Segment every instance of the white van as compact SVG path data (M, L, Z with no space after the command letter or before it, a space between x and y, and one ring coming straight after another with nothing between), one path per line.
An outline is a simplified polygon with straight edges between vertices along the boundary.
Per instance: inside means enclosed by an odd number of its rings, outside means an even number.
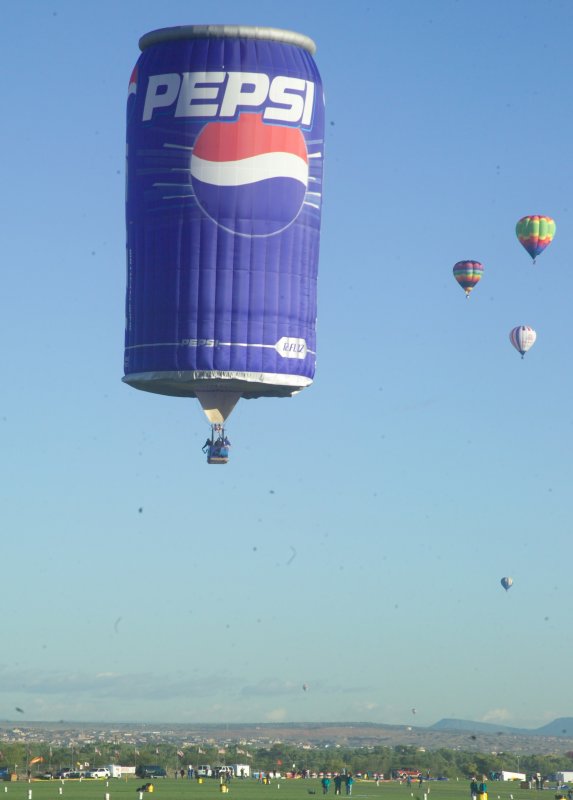
M200 777L213 777L213 772L211 765L201 765L197 767L196 774Z

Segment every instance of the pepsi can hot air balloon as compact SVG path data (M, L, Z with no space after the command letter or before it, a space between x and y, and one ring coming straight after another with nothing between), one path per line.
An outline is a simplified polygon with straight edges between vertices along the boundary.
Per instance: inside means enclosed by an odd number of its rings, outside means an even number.
M146 34L140 41L141 54L129 83L127 114L127 279L124 381L135 388L169 395L198 398L211 423L224 421L239 398L288 397L311 385L315 371L317 286L324 142L324 105L321 81L313 56L316 47L309 37L287 30L242 26L198 25L163 29Z

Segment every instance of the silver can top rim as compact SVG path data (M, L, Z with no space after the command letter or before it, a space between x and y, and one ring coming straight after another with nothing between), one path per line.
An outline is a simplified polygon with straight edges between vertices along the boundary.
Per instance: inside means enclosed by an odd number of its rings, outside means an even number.
M245 38L274 41L299 47L314 55L316 51L316 44L310 37L294 31L270 27L245 26L241 25L188 25L164 28L151 31L143 35L139 41L139 46L142 51L153 45L171 41L199 38Z

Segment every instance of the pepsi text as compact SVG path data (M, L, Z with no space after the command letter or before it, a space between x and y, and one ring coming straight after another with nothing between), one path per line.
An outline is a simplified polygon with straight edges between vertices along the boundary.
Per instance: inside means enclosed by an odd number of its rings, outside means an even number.
M151 120L156 110L174 108L174 118L184 118L233 119L243 110L264 108L263 119L267 121L295 124L306 127L311 125L314 102L315 83L299 78L279 75L271 79L266 73L217 71L213 72L194 72L168 73L149 76L142 117L143 122Z

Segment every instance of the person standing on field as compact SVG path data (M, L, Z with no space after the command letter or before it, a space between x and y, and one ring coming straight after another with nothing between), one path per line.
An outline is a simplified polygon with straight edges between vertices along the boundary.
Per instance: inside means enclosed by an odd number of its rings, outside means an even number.
M478 800L487 800L487 790L486 775L482 776L482 780L479 784L478 789Z

